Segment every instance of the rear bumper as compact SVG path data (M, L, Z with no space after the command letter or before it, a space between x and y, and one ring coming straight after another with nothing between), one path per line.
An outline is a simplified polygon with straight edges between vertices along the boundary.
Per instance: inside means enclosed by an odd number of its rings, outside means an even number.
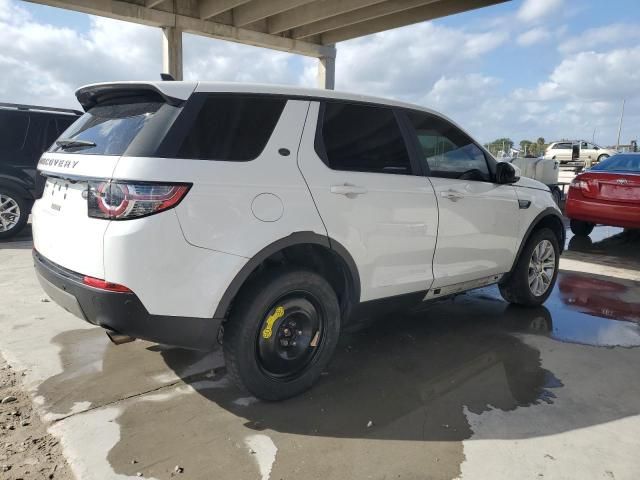
M625 228L640 229L640 205L634 205L600 201L592 199L578 198L579 196L570 194L568 197L565 208L565 213L568 218L592 223Z
M169 316L150 314L135 293L120 293L101 290L84 284L82 275L64 268L50 261L34 250L33 254L35 267L38 279L43 289L51 299L71 313L92 324L126 335L159 343L200 350L211 350L217 342L218 331L222 323L222 319Z

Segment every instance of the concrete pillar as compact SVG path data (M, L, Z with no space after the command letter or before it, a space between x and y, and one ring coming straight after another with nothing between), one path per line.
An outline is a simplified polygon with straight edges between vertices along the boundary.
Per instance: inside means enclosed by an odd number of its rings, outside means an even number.
M175 80L183 80L183 66L182 43L182 31L177 29L174 27L162 27L163 47L163 59L162 72L171 74Z
M318 57L318 67L317 76L318 88L331 89L332 91L335 87L335 56L331 57Z

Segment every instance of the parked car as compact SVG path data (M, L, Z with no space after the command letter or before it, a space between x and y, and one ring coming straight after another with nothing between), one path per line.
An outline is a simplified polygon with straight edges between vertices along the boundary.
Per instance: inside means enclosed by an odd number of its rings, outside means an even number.
M48 177L44 193L33 209L34 259L41 285L53 300L79 317L108 330L117 342L137 338L191 348L208 349L222 341L228 374L255 397L271 400L286 398L308 389L319 377L334 352L341 329L365 314L441 298L497 282L505 300L532 307L545 302L553 287L564 240L562 216L545 184L516 176L513 165L498 162L455 123L430 110L391 101L321 90L214 83L155 82L96 84L79 89L76 96L87 112L40 159L39 170Z
M37 163L42 154L66 128L80 116L81 112L71 110L45 107L0 103L0 239L6 239L19 233L26 223L34 201L42 191L44 180L36 174Z
M565 214L571 220L570 225L574 235L589 235L596 224L600 224L635 229L640 229L640 152L629 154L617 154L603 161L589 170L575 177L570 186L565 208Z
M593 143L581 140L575 141L566 141L554 142L549 145L545 152L545 158L555 159L559 161L561 166L581 168L588 168L617 153L617 151L601 147Z

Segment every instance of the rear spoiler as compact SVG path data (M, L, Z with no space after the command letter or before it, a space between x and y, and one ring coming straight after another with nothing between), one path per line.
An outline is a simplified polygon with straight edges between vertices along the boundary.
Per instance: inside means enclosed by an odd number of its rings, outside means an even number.
M116 101L120 98L127 97L148 97L151 99L160 100L173 106L180 106L187 100L195 88L196 83L178 82L169 82L163 83L162 88L153 83L142 83L128 82L126 83L109 83L89 85L78 89L75 93L78 100L85 111L100 103Z

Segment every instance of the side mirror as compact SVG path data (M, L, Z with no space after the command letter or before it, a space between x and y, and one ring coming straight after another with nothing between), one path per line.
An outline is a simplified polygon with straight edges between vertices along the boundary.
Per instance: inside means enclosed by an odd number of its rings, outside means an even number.
M520 178L519 172L517 172L515 167L512 164L504 162L498 162L496 166L496 183L501 184L511 184L517 182Z

